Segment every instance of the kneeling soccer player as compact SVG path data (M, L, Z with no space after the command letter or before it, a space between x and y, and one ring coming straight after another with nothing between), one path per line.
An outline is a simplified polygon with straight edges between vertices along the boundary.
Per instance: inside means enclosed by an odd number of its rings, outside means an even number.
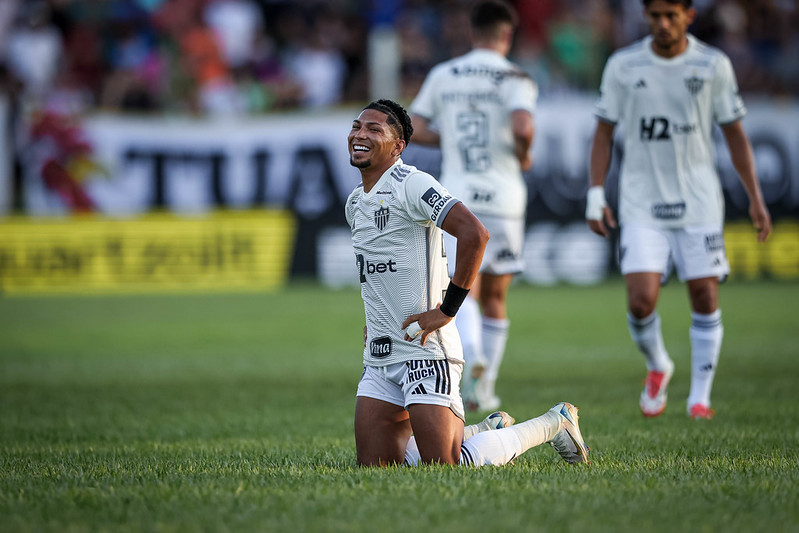
M453 320L477 274L489 234L477 218L430 175L403 163L400 157L414 131L406 111L392 100L379 100L368 104L354 121L348 139L350 163L361 171L362 182L347 199L345 213L351 231L366 317L364 372L358 386L355 415L355 432L358 464L363 466L394 464L438 463L478 465L505 464L532 447L549 441L567 462L587 462L587 451L578 426L577 408L567 403L559 403L541 416L512 426L501 414L464 432L464 409L459 387L464 363L460 341ZM455 237L458 242L454 273L450 281L441 230Z

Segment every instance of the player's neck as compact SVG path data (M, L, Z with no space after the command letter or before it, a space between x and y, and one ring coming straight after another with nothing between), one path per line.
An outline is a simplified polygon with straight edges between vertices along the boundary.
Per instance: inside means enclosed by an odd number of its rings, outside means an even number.
M472 47L473 49L486 50L492 51L504 56L507 56L509 49L509 45L505 41L499 40L482 40L478 41L474 41Z
M655 55L666 59L670 59L678 56L682 54L687 50L689 42L687 36L683 36L682 38L667 46L661 46L653 39L651 43L651 48Z
M398 161L393 159L389 164L378 167L371 167L360 169L363 187L364 192L368 193L377 183L386 171Z

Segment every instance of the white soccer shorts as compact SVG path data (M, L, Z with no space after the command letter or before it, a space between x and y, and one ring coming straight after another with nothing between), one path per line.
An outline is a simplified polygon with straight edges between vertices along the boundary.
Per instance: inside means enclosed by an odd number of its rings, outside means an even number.
M478 215L479 219L488 230L490 235L484 254L480 272L496 275L517 274L523 271L523 262L522 253L524 241L525 225L524 218L511 218L483 215ZM451 278L454 274L457 243L456 238L444 232L444 242L447 255L449 274Z
M680 280L684 281L717 276L722 282L729 273L729 265L726 257L722 227L696 227L677 229L668 229L632 224L628 224L621 228L620 251L620 265L622 274L642 272L655 272L663 274L664 278L668 276L673 266Z
M411 360L382 367L366 366L358 386L356 395L382 400L406 408L413 404L421 404L438 405L450 408L456 416L465 421L465 413L460 393L460 382L464 363L447 360Z

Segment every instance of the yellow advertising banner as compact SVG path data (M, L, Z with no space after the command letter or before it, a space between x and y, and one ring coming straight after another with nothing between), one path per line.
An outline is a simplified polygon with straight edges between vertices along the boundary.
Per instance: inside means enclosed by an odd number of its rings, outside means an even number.
M0 291L7 294L174 292L198 290L270 290L287 282L293 250L296 227L294 214L283 210L223 211L191 216L166 213L144 215L129 219L109 218L95 215L54 218L7 217L0 219Z
M731 276L738 279L755 279L763 277L767 277L778 280L794 280L799 279L799 223L791 221L782 221L774 224L773 231L765 243L757 243L756 232L750 222L736 222L725 225L725 239L726 253L730 264Z

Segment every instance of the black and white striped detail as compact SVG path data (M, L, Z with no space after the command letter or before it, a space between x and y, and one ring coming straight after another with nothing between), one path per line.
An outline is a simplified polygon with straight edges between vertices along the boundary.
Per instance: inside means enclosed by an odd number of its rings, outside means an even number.
M720 310L708 315L700 315L696 313L692 313L692 328L705 331L714 330L721 327L722 323Z
M451 381L449 365L447 361L443 360L437 360L433 362L437 373L436 381L435 392L448 395L451 393Z
M464 442L461 447L460 465L467 466L475 466L475 461L474 457Z

